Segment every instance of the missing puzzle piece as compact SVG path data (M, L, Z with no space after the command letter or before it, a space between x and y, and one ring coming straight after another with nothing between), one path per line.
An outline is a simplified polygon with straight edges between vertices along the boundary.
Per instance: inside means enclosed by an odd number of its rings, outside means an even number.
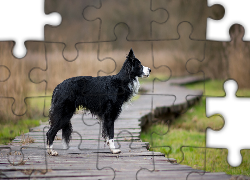
M231 41L228 33L229 29L232 24L238 23L242 25L247 29L246 34L243 40L250 40L250 32L249 34L250 29L250 25L248 17L249 17L250 13L248 8L249 6L249 1L247 0L237 0L239 1L231 0L226 0L228 1L220 0L208 0L208 5L220 4L220 5L224 6L225 10L225 14L223 18L219 21L208 18L207 21L207 26L208 28L206 38L208 40Z
M208 97L206 98L207 106L206 113L208 117L214 114L221 114L225 119L225 124L221 130L215 132L210 129L207 130L206 146L216 148L228 148L229 152L227 160L230 165L236 167L240 165L242 161L242 158L240 154L240 149L250 149L250 146L248 142L248 138L250 135L249 131L250 121L246 118L249 117L249 108L250 102L249 98L244 97L239 97L235 96L238 88L237 83L233 80L229 80L224 83L224 89L226 93L226 97L216 97L218 98ZM236 129L238 133L234 133Z
M23 58L26 54L27 50L24 44L27 40L42 41L44 40L44 24L51 24L55 26L60 23L60 18L59 14L55 13L49 15L45 15L43 11L44 11L44 0L39 0L35 1L31 0L24 0L20 1L16 0L10 0L6 1L1 1L0 3L1 9L0 13L0 17L6 17L1 19L1 24L2 28L1 29L0 40L5 41L14 40L15 44L12 52L13 52L14 56L18 58ZM16 14L14 16L10 14Z

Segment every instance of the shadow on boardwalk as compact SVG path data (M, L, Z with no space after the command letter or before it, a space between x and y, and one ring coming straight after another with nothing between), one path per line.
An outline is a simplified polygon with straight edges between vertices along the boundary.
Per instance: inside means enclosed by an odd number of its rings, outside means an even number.
M111 154L108 148L104 146L104 142L100 135L100 125L97 120L90 115L86 114L84 116L77 114L71 119L74 131L69 149L63 151L61 143L61 132L59 132L54 144L54 148L58 151L59 155L54 157L48 156L45 149L44 136L48 129L48 125L44 124L34 128L30 132L24 135L34 138L35 142L29 145L20 146L22 137L16 137L11 146L0 146L1 157L0 168L0 178L3 179L90 179L176 179L218 179L222 180L231 178L224 173L205 173L202 171L193 169L189 166L176 164L174 159L167 159L164 154L147 150L148 142L141 142L140 137L141 127L139 123L150 124L150 117L168 112L183 112L187 107L189 102L193 101L202 95L201 91L188 90L181 86L173 85L173 83L180 84L199 80L201 79L183 78L165 82L158 82L153 85L149 84L142 85L143 89L147 89L147 93L141 95L131 106L124 110L118 119L115 124L116 147L119 147L122 151L120 155ZM186 99L186 95L191 95Z

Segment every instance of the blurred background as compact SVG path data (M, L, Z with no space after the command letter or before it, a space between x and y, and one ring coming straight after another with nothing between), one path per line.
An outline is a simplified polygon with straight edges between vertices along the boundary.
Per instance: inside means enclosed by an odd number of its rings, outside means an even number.
M56 85L68 78L75 76L97 76L110 75L118 73L130 49L133 48L136 57L141 60L142 64L152 69L152 77L163 80L180 76L195 75L215 79L223 79L232 78L236 79L240 88L249 88L247 82L249 77L249 43L241 40L244 35L244 28L239 25L234 25L230 30L231 42L206 41L206 18L221 19L224 14L224 9L220 6L208 8L205 1L190 0L166 1L152 1L148 0L128 1L123 0L115 1L110 0L102 2L95 0L77 1L55 0L47 0L45 4L45 13L58 12L62 15L62 23L59 27L45 26L45 42L35 42L29 41L25 43L28 53L23 59L17 59L13 57L12 52L14 42L0 42L0 49L1 58L0 63L0 91L1 97L0 108L0 121L15 120L30 117L34 118L45 115L39 110L44 107L44 96L50 96ZM47 98L45 105L48 111L51 98Z
M250 43L241 41L245 33L243 27L237 24L232 26L229 31L231 42L206 41L207 18L218 20L222 18L225 12L224 8L218 4L208 8L206 0L107 0L103 1L95 0L45 0L45 14L57 12L63 17L60 25L56 27L46 25L44 29L45 41L26 41L27 55L21 59L16 58L11 54L15 43L10 41L0 42L0 144L8 144L17 136L29 131L29 128L48 122L48 112L50 107L51 97L54 88L65 79L76 76L97 76L112 75L118 73L131 47L136 56L144 66L150 67L152 71L150 77L140 82L153 84L154 80L159 81L168 81L177 77L196 76L204 78L203 82L185 85L185 88L202 90L207 96L226 96L222 84L231 77L237 81L239 90L237 95L246 97L250 95L250 65ZM173 149L162 148L153 150L162 152L176 158L178 162L191 166L196 169L200 169L215 172L225 172L229 174L242 174L249 175L250 153L246 150L241 150L244 161L239 168L230 167L227 162L227 149L206 149L206 157L203 157L205 148L191 148L185 150L185 158L182 162L183 155L177 147L185 143L191 146L206 147L206 128L211 127L218 130L223 127L225 120L220 116L206 117L206 95L199 102L171 122L171 132L164 136L154 136L154 146L173 145ZM153 124L146 132L142 131L140 137L143 142L152 142L152 132L164 133L168 131L168 117L156 119L157 124ZM211 81L205 81L208 77Z

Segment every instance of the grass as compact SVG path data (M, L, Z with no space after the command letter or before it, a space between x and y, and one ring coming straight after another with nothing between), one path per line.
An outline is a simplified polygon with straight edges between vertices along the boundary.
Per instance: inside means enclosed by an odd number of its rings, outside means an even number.
M167 157L176 159L178 163L184 164L196 169L204 170L212 172L224 172L231 175L238 175L238 174L250 176L250 150L242 150L241 153L243 159L241 165L237 167L230 166L227 162L228 153L227 149L223 149L205 148L206 142L206 134L205 132L207 127L211 127L213 129L219 129L223 127L224 121L222 117L215 115L209 118L206 117L205 112L205 97L203 97L200 103L191 108L184 114L180 116L173 122L169 126L165 124L157 124L149 128L147 132L141 132L141 139L150 143L150 150L159 151L166 154ZM223 81L215 80L205 82L205 95L210 96L225 96L223 85ZM204 90L204 85L201 81L201 83L186 85L187 88L194 89L200 89ZM237 91L236 96L250 96L250 90L246 89Z
M16 136L19 136L25 133L29 132L29 128L37 126L40 124L40 120L37 120L28 119L24 120L19 120L15 122L9 121L11 122L5 122L1 123L0 130L0 144L7 144L11 142Z
M48 118L46 117L36 117L33 119L22 119L14 121L5 121L1 122L0 131L0 144L9 144L15 137L29 132L29 128L39 126L41 121L44 122L48 121ZM38 110L36 111L43 112L44 106L44 99L42 98L35 98L29 101L29 103L30 107L34 109L34 108ZM45 107L49 107L50 105L51 97L47 97L46 99L45 97ZM25 142L29 139L26 138L23 138L24 143ZM41 96L44 96L42 93Z

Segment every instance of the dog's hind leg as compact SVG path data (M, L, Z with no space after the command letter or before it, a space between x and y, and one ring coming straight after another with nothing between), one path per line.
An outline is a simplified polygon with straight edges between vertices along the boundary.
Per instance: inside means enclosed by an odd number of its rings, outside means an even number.
M49 130L46 134L47 138L47 150L48 154L52 156L56 156L58 155L57 151L53 150L53 142L57 133L57 132L61 129L55 126L51 126Z
M58 153L52 149L54 139L57 133L60 129L63 129L63 136L65 140L66 143L68 143L70 139L70 135L72 131L72 126L70 122L71 117L72 117L75 110L74 104L70 104L70 102L66 101L67 102L63 103L59 106L55 106L51 114L50 113L50 118L51 126L49 130L46 135L47 135L48 153L50 155L54 156L58 155Z
M68 144L69 144L71 138L71 134L73 130L72 128L72 124L70 122L65 125L64 126L62 129L62 139L63 149L67 149L69 148Z

